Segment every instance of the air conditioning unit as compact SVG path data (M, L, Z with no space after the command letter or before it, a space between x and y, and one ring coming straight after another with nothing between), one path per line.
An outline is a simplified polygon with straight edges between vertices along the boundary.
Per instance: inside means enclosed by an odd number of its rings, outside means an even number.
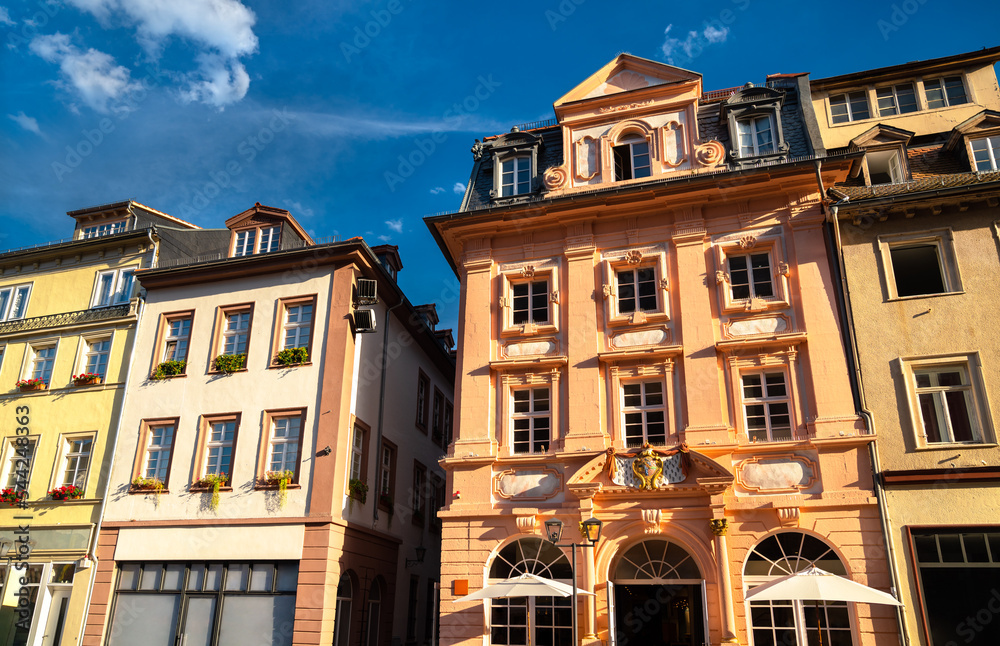
M357 303L368 305L378 303L377 294L377 281L369 279L358 278L356 287L357 293Z
M361 333L376 332L376 324L375 311L368 309L359 309L354 311L354 317L355 331Z

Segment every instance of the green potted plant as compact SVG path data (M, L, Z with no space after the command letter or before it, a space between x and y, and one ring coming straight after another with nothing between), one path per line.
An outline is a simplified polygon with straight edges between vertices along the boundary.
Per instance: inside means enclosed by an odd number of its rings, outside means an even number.
M193 484L193 488L198 489L210 489L212 494L210 505L214 511L218 508L220 500L219 492L221 487L227 485L229 481L229 475L222 473L210 473L202 477Z
M245 367L246 355L245 353L242 354L223 354L216 357L213 361L213 368L221 373L230 374L242 369Z
M268 487L272 487L277 486L279 493L279 507L283 508L287 498L287 486L291 483L295 475L293 470L284 470L282 471L268 471L261 480L261 484Z
M84 494L84 490L76 485L65 485L49 491L48 495L54 500L62 501L82 498Z
M78 375L73 375L72 380L75 386L95 385L100 384L102 379L100 375L95 373L85 372Z
M349 495L349 507L352 507L354 499L358 500L362 504L366 504L367 495L369 488L365 482L356 478L351 478L348 485Z
M31 379L24 379L16 382L16 387L22 392L27 392L47 389L47 384L40 378L33 378Z
M186 361L164 361L158 365L151 376L151 378L157 380L185 374Z
M309 361L309 357L308 350L304 347L287 348L280 351L276 356L275 363L284 366L292 366L305 363Z

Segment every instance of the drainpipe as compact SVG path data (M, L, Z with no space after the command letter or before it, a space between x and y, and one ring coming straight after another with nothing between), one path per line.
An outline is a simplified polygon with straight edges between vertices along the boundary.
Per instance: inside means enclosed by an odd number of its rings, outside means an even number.
M82 616L78 635L82 639L90 609L94 584L99 563L96 555L98 542L110 489L110 480L117 453L118 440L121 434L121 425L124 414L134 361L130 360L128 365L120 408L116 425L116 430L110 451L111 459L108 471L108 478L102 498L89 552L84 558L88 558L92 561L90 582L87 591L85 610ZM133 357L138 334L138 327L144 307L144 300L140 296L137 301L136 324L132 345L126 357ZM148 230L147 234L149 241L153 248L153 265L157 256L158 246L153 236L153 230ZM109 616L105 621L111 621Z
M383 328L383 343L381 365L380 387L377 430L376 459L376 474L381 466L381 461L385 396L386 373L387 357L387 347L390 313L396 308L403 305L404 301L401 296L400 299L394 306L386 308L385 315L385 320ZM376 498L373 508L373 528L379 519L378 508L378 498ZM376 485L378 484L377 475L376 477Z
M853 312L850 304L849 291L842 251L842 245L837 214L840 206L850 199L846 197L829 207L826 227L832 236L828 236L832 256L836 258L833 268L840 285L837 295L841 311L842 333L847 351L852 389L856 399L856 406L871 433L875 435L875 427L873 415L866 405L857 348L856 332L853 322ZM890 529L891 525L883 484L877 442L871 442L868 447L873 473L873 483L878 505L881 529L886 547L893 594L899 598L901 591L895 553ZM898 630L905 646L909 646L910 640L904 617L903 606L897 606L896 610ZM817 177L820 182L821 191L824 190L819 174L819 164L817 160Z

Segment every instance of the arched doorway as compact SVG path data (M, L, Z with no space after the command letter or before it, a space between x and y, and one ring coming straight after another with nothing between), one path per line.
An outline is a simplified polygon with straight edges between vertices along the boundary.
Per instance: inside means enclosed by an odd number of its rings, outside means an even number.
M340 578L338 584L335 611L335 616L333 646L348 646L350 638L350 631L353 591L353 586L350 573L346 571Z
M772 601L750 601L748 611L748 624L752 646L802 646L818 644L818 625L822 627L822 643L826 646L853 646L854 641L849 608L847 602L810 602L776 600ZM846 568L832 547L818 538L799 531L788 531L769 536L756 545L750 552L744 568L744 582L746 589L814 566L836 575L847 575Z
M572 609L571 598L537 596L532 597L500 598L491 600L490 621L491 646L572 646ZM499 551L490 567L488 584L495 583L527 573L572 585L572 569L566 555L551 543L536 537L525 537L512 542Z
M691 556L682 546L665 539L648 539L634 545L619 557L609 591L613 597L613 626L615 646L637 646L651 644L667 646L701 646L706 642L704 581L699 568Z

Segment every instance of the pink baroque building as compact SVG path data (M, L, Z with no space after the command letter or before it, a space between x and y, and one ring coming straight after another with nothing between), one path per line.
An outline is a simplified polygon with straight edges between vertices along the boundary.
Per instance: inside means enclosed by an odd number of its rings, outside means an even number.
M808 644L847 645L899 643L896 611L877 606L744 601L748 588L813 564L887 592L892 587L868 453L874 438L858 414L835 293L838 277L830 256L824 189L845 178L857 153L824 154L805 75L771 75L764 84L704 93L700 74L621 54L555 103L556 120L527 126L475 143L473 172L460 211L426 220L461 281L456 436L443 464L451 496L440 516L443 520L441 644L571 645L573 615L568 598L531 597L455 603L453 599L524 571L575 584L595 595L581 597L577 623L582 644ZM575 576L570 551L546 541L545 521L563 521L563 543L585 543L577 525L593 516L604 524L597 545L577 548Z

